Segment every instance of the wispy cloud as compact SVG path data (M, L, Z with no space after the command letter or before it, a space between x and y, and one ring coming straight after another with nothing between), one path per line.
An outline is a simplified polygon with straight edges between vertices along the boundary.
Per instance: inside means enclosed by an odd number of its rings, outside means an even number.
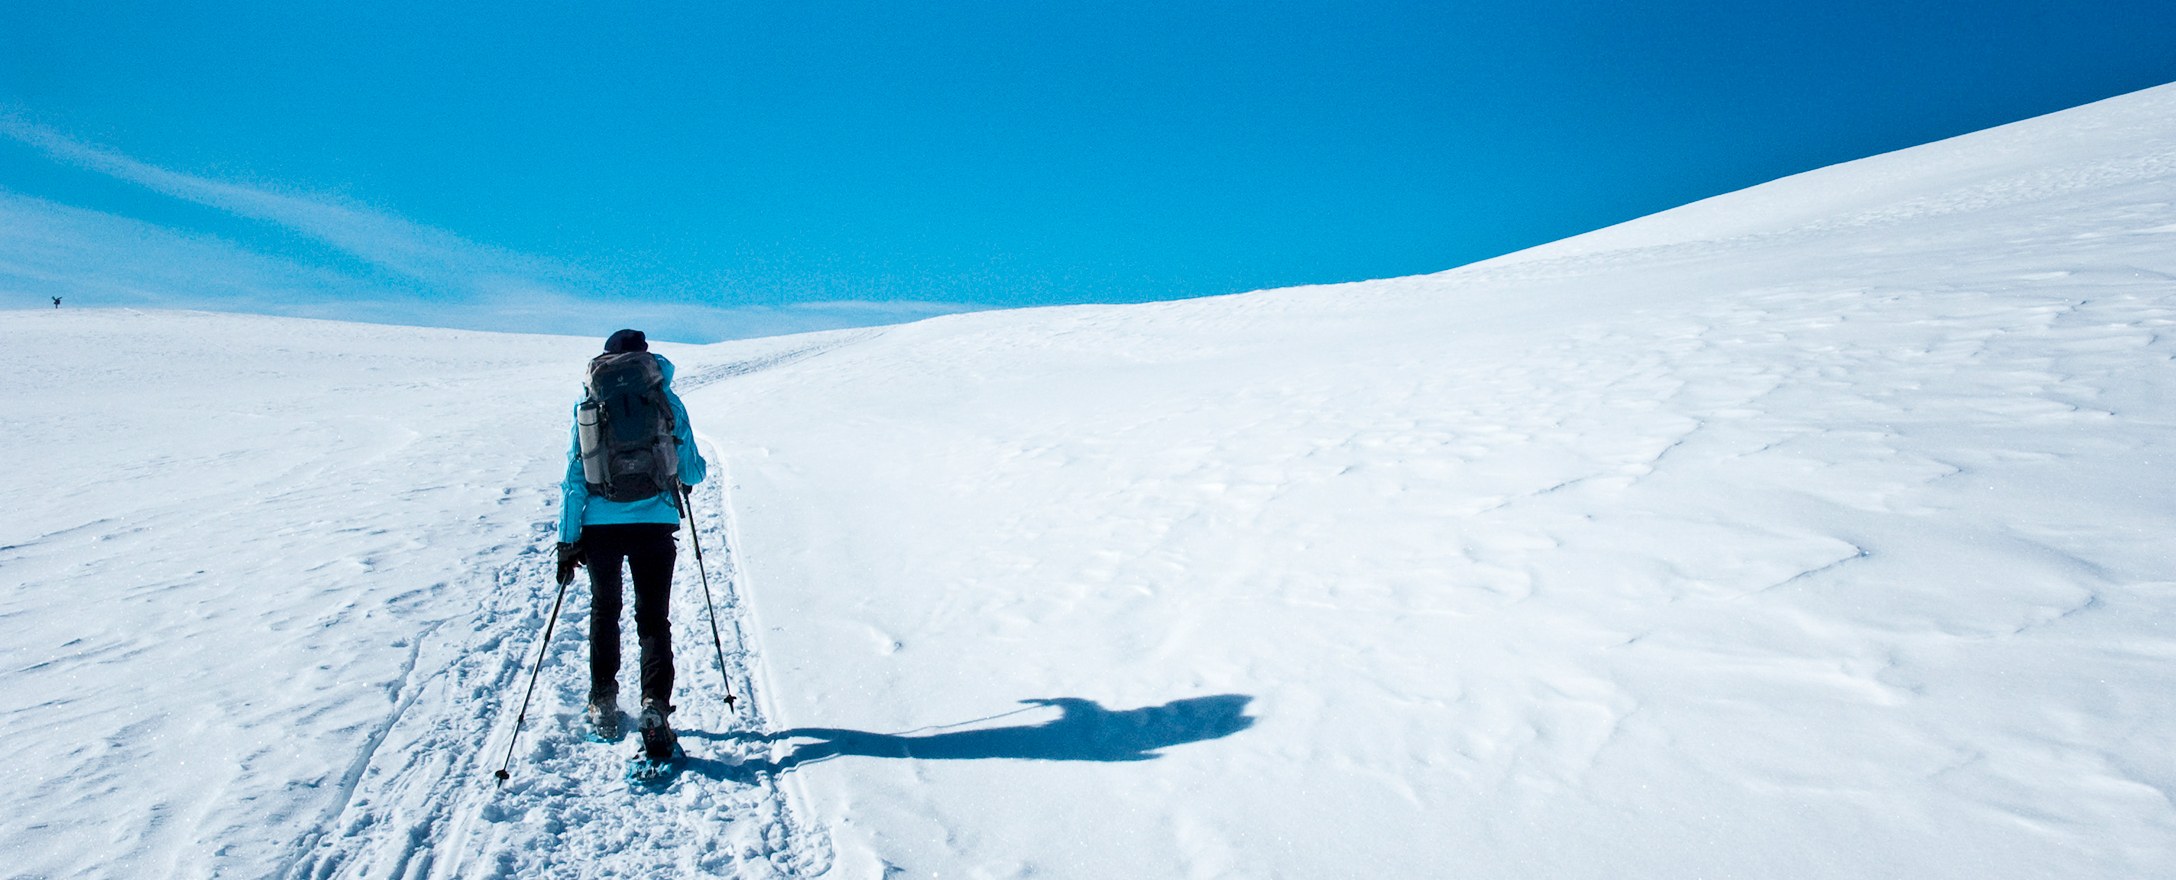
M458 325L484 329L518 327L538 332L601 335L619 327L643 328L651 337L672 341L697 342L760 337L911 322L927 318L977 310L973 305L911 301L838 301L767 305L715 306L673 302L582 298L539 290L526 297L508 298L470 309Z
M42 305L48 296L76 297L72 302L143 307L197 308L472 329L594 335L622 326L641 326L660 339L699 342L896 323L977 309L974 305L923 301L839 300L768 305L718 306L679 299L651 300L611 292L611 282L565 263L484 244L334 196L298 193L219 180L160 167L0 110L0 135L33 148L54 161L123 181L163 195L278 227L336 250L373 270L362 274L272 252L262 252L224 238L0 190L0 304Z
M76 297L76 302L178 308L216 307L223 304L254 311L274 311L303 302L385 298L391 293L339 272L264 255L212 236L191 235L146 222L15 194L0 188L0 291L37 302L51 296Z
M861 313L909 314L931 316L977 310L982 307L965 303L907 300L831 300L823 301L798 302L781 308L795 311L819 313L834 313L844 315Z
M151 223L0 190L0 308L46 308L49 296L63 296L71 308L94 306L218 310L381 323L601 337L620 326L640 327L662 341L705 342L907 322L974 308L963 304L850 300L770 306L720 306L579 296L546 286L521 287L513 280L495 294L463 298L422 298L335 270L259 253L214 236L187 233Z
M557 262L479 243L334 196L292 193L222 181L155 166L110 149L85 143L13 113L0 112L0 134L36 149L55 160L147 188L164 195L276 225L315 240L370 265L439 291L497 298L539 286L555 289L580 282L584 273Z

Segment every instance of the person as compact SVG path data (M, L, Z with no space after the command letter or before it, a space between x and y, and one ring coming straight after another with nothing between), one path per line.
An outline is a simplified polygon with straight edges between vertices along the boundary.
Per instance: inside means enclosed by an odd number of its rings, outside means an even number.
M639 353L654 359L670 415L670 449L677 451L677 473L668 490L634 500L611 500L588 478L596 474L584 468L583 409L593 405L588 382L583 403L578 405L565 477L558 546L558 579L562 587L571 581L575 566L587 567L592 588L590 721L599 738L614 740L621 734L618 695L623 560L633 583L635 624L640 654L641 711L637 723L645 754L653 760L668 760L676 741L669 722L674 673L668 605L684 488L702 483L708 469L695 444L684 404L671 389L673 366L666 358L649 352L644 333L627 328L611 334L591 368L592 378L612 356Z
M58 296L51 297L54 308L59 309L61 306L62 298Z

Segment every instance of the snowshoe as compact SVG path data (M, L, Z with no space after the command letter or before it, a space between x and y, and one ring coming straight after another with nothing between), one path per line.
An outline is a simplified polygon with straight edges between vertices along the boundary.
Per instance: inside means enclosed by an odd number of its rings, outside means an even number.
M674 779L681 765L684 752L675 743L663 760L652 760L646 750L639 751L629 759L625 775L626 780L632 785L645 788L656 789L665 787Z
M648 787L660 787L670 782L684 753L678 744L676 735L664 718L670 710L652 704L646 706L638 722L638 731L641 741L640 749L630 762L625 776L630 783Z

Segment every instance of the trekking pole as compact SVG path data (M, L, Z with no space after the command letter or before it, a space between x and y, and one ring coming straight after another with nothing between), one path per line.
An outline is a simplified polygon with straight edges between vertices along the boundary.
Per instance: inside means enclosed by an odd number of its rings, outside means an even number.
M534 689L561 607L567 587L571 581L571 577L559 584L558 593L550 613L547 625L524 697L522 705L517 715L517 722L513 735L510 739L506 757L500 769L495 772L496 785L502 785L509 777L508 770Z
M734 710L737 698L733 694L727 674L715 610L707 580L707 568L704 564L698 534L699 530L695 522L689 486L680 486L681 509L689 524L691 541L694 547L713 636L721 678L725 691L725 702L730 712Z

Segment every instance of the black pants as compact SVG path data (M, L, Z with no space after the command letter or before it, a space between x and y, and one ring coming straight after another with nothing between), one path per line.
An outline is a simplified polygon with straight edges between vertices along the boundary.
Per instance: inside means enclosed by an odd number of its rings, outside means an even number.
M623 606L621 568L623 559L632 575L635 599L635 621L640 650L640 684L643 701L669 708L674 676L671 630L668 614L671 578L676 558L675 524L644 524L592 525L584 528L581 539L592 589L591 647L592 696L616 695L620 664L620 619Z

